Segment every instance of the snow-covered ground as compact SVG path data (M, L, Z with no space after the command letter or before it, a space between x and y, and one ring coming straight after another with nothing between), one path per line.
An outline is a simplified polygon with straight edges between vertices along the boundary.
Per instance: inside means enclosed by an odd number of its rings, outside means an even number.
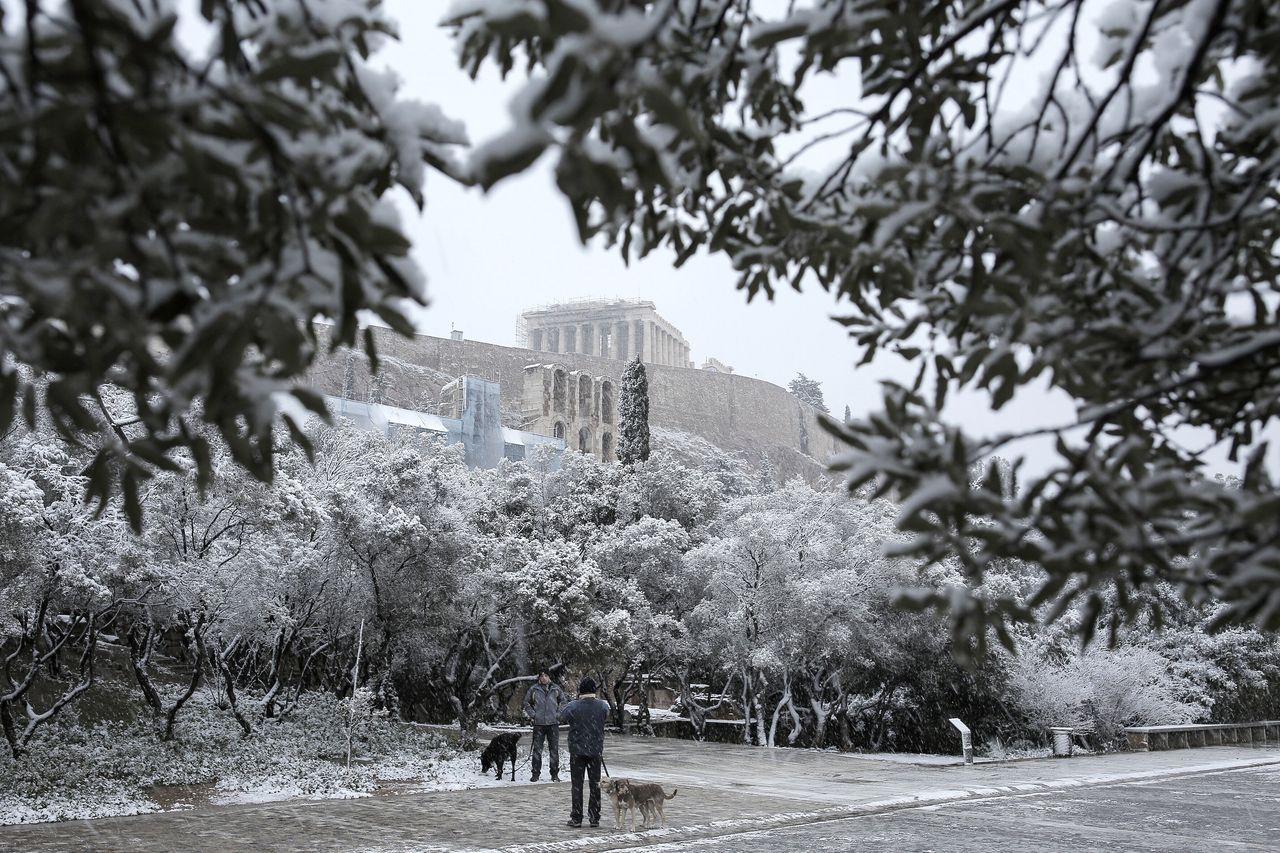
M328 696L315 696L285 722L257 721L253 736L244 738L229 715L206 696L198 695L179 717L175 743L161 743L148 720L80 725L72 715L51 724L20 761L0 756L0 825L127 815L212 804L225 805L296 799L340 799L390 794L528 784L528 766L518 769L515 782L481 774L478 753L458 751L437 731L376 720L357 741L352 768L346 769L337 704Z
M667 709L652 707L649 710L650 719L651 723L663 723L679 721L687 718L680 714ZM639 713L640 709L638 705L631 704L623 706L632 719L635 720Z

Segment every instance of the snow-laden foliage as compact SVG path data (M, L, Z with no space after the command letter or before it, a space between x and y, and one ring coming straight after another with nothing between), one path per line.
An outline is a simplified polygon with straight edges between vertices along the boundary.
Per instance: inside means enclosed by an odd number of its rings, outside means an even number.
M918 536L904 554L926 564L951 560L977 588L993 561L1012 557L1044 568L1043 582L1028 600L935 596L926 603L965 611L957 626L981 640L987 625L1023 622L1040 603L1054 603L1049 618L1082 603L1096 616L1114 593L1111 629L1159 615L1143 588L1167 580L1202 600L1223 600L1219 621L1280 628L1280 494L1264 466L1262 434L1280 412L1276 205L1280 174L1280 13L1262 0L951 0L923 5L870 0L667 0L527 0L518 3L457 0L450 16L466 69L528 63L532 77L515 98L511 131L477 149L470 167L487 186L549 151L584 240L599 234L627 256L669 246L679 264L699 250L728 255L748 296L786 286L820 286L839 296L841 317L867 359L892 351L918 367L915 382L887 385L881 411L833 429L850 445L839 464L854 488L869 481L912 500L900 526ZM943 418L944 406L962 388L997 410L1030 383L1067 395L1076 417L1030 432L1056 439L1056 461L1012 496L968 477L969 466L1029 433L1015 424L995 435L970 436ZM1204 446L1223 445L1242 466L1235 484L1205 478Z
M1110 743L1123 736L1122 726L1178 724L1203 717L1207 708L1185 701L1190 686L1179 682L1169 661L1152 649L1129 647L1112 649L1093 647L1060 663L1029 654L1017 658L1010 686L1018 704L1036 727L1093 725L1100 736Z
M102 446L87 487L101 501L121 487L133 526L140 525L139 484L157 468L174 469L173 449L190 448L207 480L212 465L205 423L213 427L237 462L265 481L271 476L276 414L285 412L296 435L302 406L323 413L323 401L295 383L317 355L316 320L336 322L332 346L356 341L358 312L369 310L393 327L409 333L404 308L425 302L425 291L388 193L397 185L423 205L425 170L459 175L452 150L466 141L463 129L433 106L398 99L396 78L369 66L370 52L395 31L375 0L205 0L201 4L120 0L33 0L0 13L0 432L22 411L30 425L42 406L65 437L98 433ZM127 391L116 406L103 400L105 381Z
M415 790L446 790L492 783L476 772L476 757L448 746L441 735L409 726L390 724L370 726L356 740L356 761L349 770L344 764L346 741L339 722L340 708L330 695L307 695L294 717L265 726L248 740L207 694L192 699L191 722L172 743L160 743L146 725L125 721L64 718L52 725L51 736L33 744L31 761L0 763L0 825L133 814L200 805L204 802L230 803L292 798L321 799L369 796L383 781L411 781Z
M202 495L194 463L179 476L155 479L141 497L153 521L138 539L118 510L96 515L80 499L87 450L69 449L54 432L9 434L0 443L0 712L8 748L3 760L23 780L14 794L30 817L78 814L92 804L68 799L79 778L105 810L140 802L130 781L109 798L107 776L60 764L47 772L51 799L39 800L41 767L63 747L73 759L104 736L92 727L106 717L127 727L109 732L139 746L138 756L174 755L170 782L218 780L239 791L297 792L291 772L324 793L367 790L343 774L346 738L376 740L402 720L456 725L467 743L484 721L511 720L523 691L542 667L569 679L589 673L605 686L617 724L669 725L650 713L651 687L671 690L684 732L699 737L725 732L759 745L950 751L955 743L946 718L961 716L983 741L1037 741L1047 724L1093 718L1107 735L1129 722L1268 719L1280 714L1280 647L1276 636L1245 629L1208 633L1217 608L1186 601L1168 584L1153 589L1170 618L1164 630L1125 628L1118 649L1081 652L1071 633L1088 617L1105 623L1123 603L1111 598L1097 616L1073 607L1055 626L1015 626L1007 638L1020 655L952 642L962 608L945 615L894 606L904 588L920 588L922 578L911 562L885 554L911 544L896 524L911 507L793 481L776 488L755 483L742 462L675 435L658 434L651 457L623 467L569 452L555 469L543 455L490 470L467 469L459 448L405 435L389 438L343 426L315 430L315 465L298 449L278 454L273 484L258 483L225 453L212 456L218 475ZM956 563L938 565L923 577L926 593L979 599L1024 596L1044 579L1036 566L1007 559L989 567L983 586L971 589ZM277 733L315 727L331 759L270 759ZM218 762L203 770L205 729L244 766Z
M806 376L802 373L798 373L796 377L788 383L788 390L792 395L816 409L825 413L829 412L825 402L820 382Z

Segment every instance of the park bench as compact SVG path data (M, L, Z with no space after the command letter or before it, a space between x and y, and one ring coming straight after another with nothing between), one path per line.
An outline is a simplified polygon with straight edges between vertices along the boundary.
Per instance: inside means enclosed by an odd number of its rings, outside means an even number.
M1280 721L1261 721L1245 723L1224 723L1128 727L1124 729L1130 750L1148 751L1237 744L1280 744Z

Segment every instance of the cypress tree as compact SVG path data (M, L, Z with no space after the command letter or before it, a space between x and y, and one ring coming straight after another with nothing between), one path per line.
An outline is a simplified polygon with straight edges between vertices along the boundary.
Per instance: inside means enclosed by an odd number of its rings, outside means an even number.
M620 436L617 448L617 456L620 462L627 465L648 459L650 454L649 405L647 375L644 365L638 357L627 364L623 375L619 408Z

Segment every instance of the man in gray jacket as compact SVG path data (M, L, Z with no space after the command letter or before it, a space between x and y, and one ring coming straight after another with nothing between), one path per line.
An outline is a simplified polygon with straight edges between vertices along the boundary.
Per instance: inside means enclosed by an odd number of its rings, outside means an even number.
M549 673L543 669L538 675L537 681L528 689L523 705L524 713L533 724L533 740L531 760L531 781L538 781L541 769L543 741L548 743L550 759L550 773L552 781L558 781L559 761L558 747L559 733L559 712L569 699L559 686L551 682Z
M569 827L581 827L583 815L583 790L584 774L589 779L590 789L588 815L591 827L599 826L601 810L600 776L604 741L604 729L609 713L609 705L595 695L597 686L592 678L581 679L577 698L562 709L558 718L570 726L568 737L572 788Z

